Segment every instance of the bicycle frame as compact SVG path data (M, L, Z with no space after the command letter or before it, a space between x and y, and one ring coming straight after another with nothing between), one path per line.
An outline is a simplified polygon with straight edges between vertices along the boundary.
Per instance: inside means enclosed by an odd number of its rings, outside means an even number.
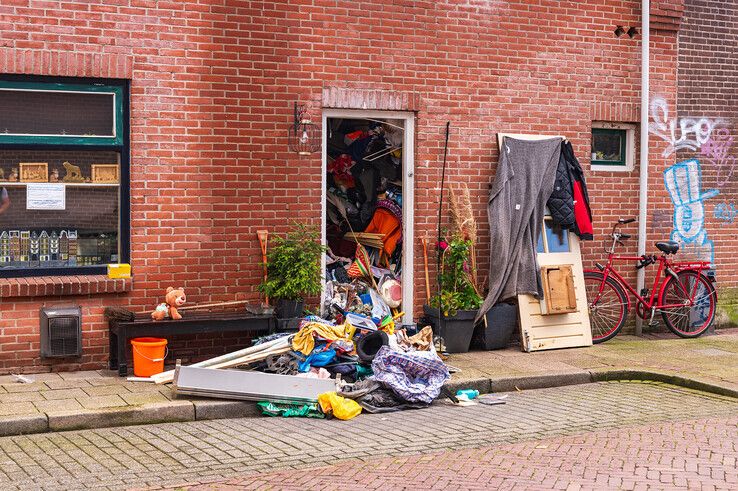
M710 263L700 261L671 263L664 254L657 258L659 264L650 293L650 298L643 298L616 269L613 264L617 261L628 262L637 262L643 260L643 256L621 256L609 251L607 264L600 269L604 277L603 284L600 285L597 301L602 293L605 281L611 276L623 287L635 297L638 303L644 305L644 314L653 309L661 309L683 307L685 303L673 304L658 304L658 300L661 296L661 292L665 287L668 276L676 276L680 271L692 270L699 274L703 271L710 268ZM689 296L689 306L693 305L696 288L691 292L687 292L679 281L678 284L685 296ZM631 306L630 297L626 295L629 310Z
M687 306L683 303L679 304L657 304L669 276L677 278L677 274L682 271L690 270L694 271L699 275L702 271L710 269L711 264L705 261L677 262L671 263L664 253L650 263L658 261L659 265L655 276L653 286L650 290L650 298L647 299L641 296L613 266L616 261L635 262L644 261L648 256L623 256L614 254L617 244L622 244L620 239L631 237L617 231L619 226L629 222L620 220L614 226L611 235L613 239L612 246L604 251L608 253L608 260L605 266L597 264L597 268L603 273L603 279L593 303L598 301L604 289L604 283L611 275L618 284L632 294L637 300L637 305L643 305L643 316L636 310L637 315L644 317L650 311L652 317L656 309L662 309L682 307ZM684 295L689 297L689 306L694 305L694 297L696 293L696 288L691 293L687 292L681 282L676 281ZM627 308L631 308L630 296L626 294Z

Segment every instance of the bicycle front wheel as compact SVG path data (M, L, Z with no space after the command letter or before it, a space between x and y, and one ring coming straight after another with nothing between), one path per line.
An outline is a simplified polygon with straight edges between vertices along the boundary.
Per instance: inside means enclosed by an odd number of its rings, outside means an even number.
M662 317L667 327L678 336L686 338L694 338L703 334L710 326L714 319L717 301L715 289L710 280L704 275L695 271L686 270L677 274L678 280L672 276L668 278L659 298L660 305L669 305L673 306L661 308Z
M628 312L627 298L622 288L616 281L609 277L605 280L604 275L596 271L585 271L584 276L593 344L597 344L608 340L617 335L624 325Z

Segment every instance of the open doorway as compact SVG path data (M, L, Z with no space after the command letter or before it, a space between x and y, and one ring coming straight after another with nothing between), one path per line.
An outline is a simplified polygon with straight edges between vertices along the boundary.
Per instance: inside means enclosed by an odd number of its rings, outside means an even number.
M376 111L327 110L323 113L323 240L329 249L324 266L326 286L322 308L329 308L333 299L348 301L350 310L377 318L386 308L381 303L387 303L393 314L405 312L397 322L412 323L413 313L413 161L414 121L412 113ZM371 272L365 270L368 261ZM357 249L361 252L357 261Z

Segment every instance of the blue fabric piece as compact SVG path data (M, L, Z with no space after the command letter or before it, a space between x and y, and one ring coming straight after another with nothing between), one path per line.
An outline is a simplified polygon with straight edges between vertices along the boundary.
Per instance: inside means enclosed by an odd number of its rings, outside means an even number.
M299 363L298 368L300 372L306 372L310 371L311 366L318 367L322 367L332 362L336 356L336 351L333 349L327 349L319 352L316 348L304 361Z
M404 401L411 403L422 403L429 404L439 396L442 386L450 376L447 367L434 351L399 352L393 350L387 346L382 346L372 362L372 369L374 373L374 378L391 390Z

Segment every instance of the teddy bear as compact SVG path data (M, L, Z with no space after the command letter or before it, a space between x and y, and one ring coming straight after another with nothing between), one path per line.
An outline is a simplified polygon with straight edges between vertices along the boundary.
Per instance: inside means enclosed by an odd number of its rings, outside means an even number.
M174 320L178 320L182 318L182 315L178 313L177 309L186 303L186 296L184 290L181 288L168 287L166 291L165 302L158 305L151 315L152 319L157 321L169 318Z

